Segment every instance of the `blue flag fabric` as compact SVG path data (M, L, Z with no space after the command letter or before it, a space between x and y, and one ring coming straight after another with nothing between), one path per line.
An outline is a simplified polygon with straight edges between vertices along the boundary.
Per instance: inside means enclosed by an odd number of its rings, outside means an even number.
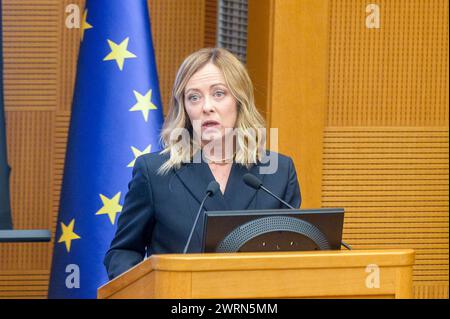
M102 262L116 229L116 221L121 210L134 162L139 155L160 150L159 137L163 119L156 67L146 0L125 1L121 0L88 0L81 21L81 42L64 172L49 288L48 298L96 298L98 287L107 282L107 275Z

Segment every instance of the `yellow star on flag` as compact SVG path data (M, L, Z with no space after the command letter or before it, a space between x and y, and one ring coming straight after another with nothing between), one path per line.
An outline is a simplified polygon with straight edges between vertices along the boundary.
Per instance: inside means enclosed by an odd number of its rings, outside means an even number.
M121 192L118 192L114 197L110 199L104 195L100 194L99 195L103 203L103 207L99 210L96 213L96 215L108 214L110 221L114 226L116 215L122 210L122 206L119 203Z
M135 162L138 157L144 154L146 154L150 153L151 147L151 145L147 145L149 146L142 151L141 151L136 148L132 146L131 147L133 153L135 158L133 158L135 159L126 166L128 167L134 167Z
M83 14L81 26L81 41L83 41L84 35L85 30L93 28L93 26L87 22L87 16L88 10L86 9Z
M111 51L103 60L104 61L115 60L120 70L122 71L125 59L130 58L136 58L136 55L129 51L127 49L129 38L128 36L125 40L124 40L119 44L116 43L108 39L108 43L110 47Z
M58 241L58 243L66 242L65 243L65 244L67 252L70 252L71 245L71 241L74 240L82 238L73 231L74 227L75 219L72 219L68 226L61 222L62 234Z
M134 90L133 91L136 98L137 102L129 111L142 111L143 117L144 115L144 119L147 123L149 111L151 110L155 110L158 108L151 102L152 90L150 90L144 95L142 95L138 92Z

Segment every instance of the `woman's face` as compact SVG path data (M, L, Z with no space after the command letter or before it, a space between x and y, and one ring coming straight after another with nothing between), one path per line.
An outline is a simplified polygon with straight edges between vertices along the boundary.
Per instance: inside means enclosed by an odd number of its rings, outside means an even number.
M210 62L200 69L189 79L184 92L184 100L185 108L197 136L201 136L202 143L221 140L225 135L225 128L234 128L237 120L237 102L227 86L222 73L219 68Z

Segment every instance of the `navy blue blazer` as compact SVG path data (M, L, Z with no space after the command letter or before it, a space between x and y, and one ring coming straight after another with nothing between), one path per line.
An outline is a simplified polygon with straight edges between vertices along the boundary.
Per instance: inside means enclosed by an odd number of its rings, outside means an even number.
M135 163L122 211L119 216L116 234L105 257L104 261L110 280L143 260L146 255L166 253L181 253L185 245L207 187L214 177L207 163L193 163L183 164L179 169L170 171L165 175L158 175L156 170L168 159L168 155L162 155L155 153L139 156ZM204 206L206 211L254 209L273 209L286 208L278 201L263 191L253 189L245 184L242 179L244 174L249 173L253 174L261 180L265 186L294 207L300 207L301 201L300 190L294 165L291 158L278 154L278 168L274 174L260 174L259 169L262 164L254 165L249 169L239 164L233 164L227 183L224 194L220 191L213 196L207 199ZM191 241L188 252L200 252L203 229L202 219L200 218Z

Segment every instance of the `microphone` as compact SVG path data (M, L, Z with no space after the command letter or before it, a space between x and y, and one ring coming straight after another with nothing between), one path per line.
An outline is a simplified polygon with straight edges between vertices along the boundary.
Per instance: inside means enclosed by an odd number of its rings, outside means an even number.
M249 173L248 173L243 176L243 179L245 183L245 184L257 190L260 189L264 190L264 191L272 196L291 209L295 209L293 206L283 200L265 187L263 185L261 180L260 180L255 176ZM341 241L341 244L349 250L352 250L351 246L347 244L343 241Z
M216 194L220 188L220 185L214 180L208 184L206 191L206 194L203 199L200 206L196 216L196 218L193 225L191 230L186 244L183 251L183 254L186 254L188 248L192 238L193 233L198 221L201 212L205 202L207 198Z
M243 179L245 183L245 184L257 190L260 189L264 190L266 192L289 208L291 209L295 209L293 206L283 200L265 187L263 185L261 181L255 176L249 173L248 173L243 176Z

